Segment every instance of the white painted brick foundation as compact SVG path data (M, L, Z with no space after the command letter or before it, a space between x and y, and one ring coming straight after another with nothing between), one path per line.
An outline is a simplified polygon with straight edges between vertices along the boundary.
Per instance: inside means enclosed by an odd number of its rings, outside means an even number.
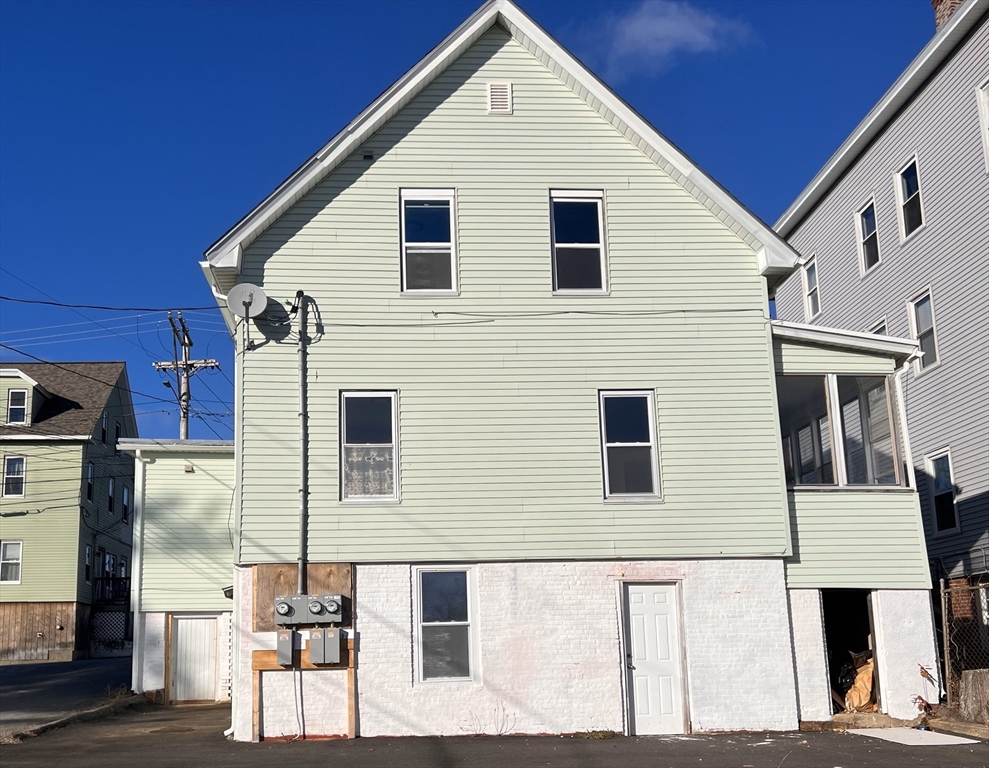
M301 734L308 736L347 736L348 731L347 688L347 670L309 670L304 672L294 671L266 671L261 673L261 687L264 706L262 717L262 738L292 737Z
M790 589L789 594L795 665L798 685L799 716L801 721L825 721L831 718L831 700L827 666L821 595L818 589Z
M879 673L883 711L895 718L912 719L920 713L912 698L919 695L929 702L937 702L939 694L934 685L922 678L918 671L921 664L938 677L930 590L878 590L873 593L873 619L875 626Z

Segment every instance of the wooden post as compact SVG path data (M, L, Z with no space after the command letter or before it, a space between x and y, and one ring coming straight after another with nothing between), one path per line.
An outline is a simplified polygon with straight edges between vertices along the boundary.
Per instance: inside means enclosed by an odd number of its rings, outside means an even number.
M260 742L261 700L261 670L255 668L252 672L252 733L251 738L252 742Z

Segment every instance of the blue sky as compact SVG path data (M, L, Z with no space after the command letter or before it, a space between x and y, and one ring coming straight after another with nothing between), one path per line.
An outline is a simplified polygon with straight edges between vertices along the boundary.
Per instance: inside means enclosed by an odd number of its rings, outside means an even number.
M112 306L197 307L213 304L196 262L208 246L475 9L480 0L376 2L1 2L0 7L0 270L0 293L15 297ZM768 1L521 0L522 7L721 184L771 225L935 32L930 0ZM0 341L46 360L127 360L143 437L177 437L177 408L150 362L172 357L168 324L162 312L104 312L0 303ZM195 342L193 356L219 358L224 371L200 374L194 382L192 438L231 437L232 350L216 311L187 313ZM0 348L2 360L17 357Z

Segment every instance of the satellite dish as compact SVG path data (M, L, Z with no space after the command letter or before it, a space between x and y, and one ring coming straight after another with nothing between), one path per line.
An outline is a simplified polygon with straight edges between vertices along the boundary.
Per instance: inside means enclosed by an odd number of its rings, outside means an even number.
M260 287L247 283L235 285L227 294L227 306L235 316L253 318L258 316L265 311L267 304L267 296Z

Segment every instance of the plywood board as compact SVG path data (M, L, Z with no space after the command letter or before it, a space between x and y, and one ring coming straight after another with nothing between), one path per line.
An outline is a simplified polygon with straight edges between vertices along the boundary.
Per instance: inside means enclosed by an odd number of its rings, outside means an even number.
M254 607L253 632L274 631L278 629L274 622L274 599L279 596L292 595L297 593L298 583L298 563L280 563L254 565ZM352 586L352 566L348 563L309 563L306 570L308 594L341 594L347 598L342 626L351 626L349 604L353 597Z

